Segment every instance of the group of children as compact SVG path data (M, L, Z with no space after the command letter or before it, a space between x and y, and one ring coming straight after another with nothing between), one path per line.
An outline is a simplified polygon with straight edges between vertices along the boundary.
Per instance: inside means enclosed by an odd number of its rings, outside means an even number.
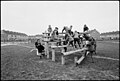
M80 48L81 48L80 43L82 42L82 38L86 38L84 39L90 41L91 40L90 35L88 32L89 32L89 28L85 25L84 24L83 31L83 36L81 37L79 33L77 31L73 32L72 29L73 26L71 25L70 27L64 26L62 32L62 34L64 30L65 32L65 38L64 36L65 42L62 44L66 45L70 45L71 44L74 48L74 45L76 49L77 47L76 43L78 43L79 47ZM58 40L58 35L59 35L58 31L58 27L55 27L55 29L53 31L51 25L49 25L48 30L48 34L49 32L48 36L51 36L51 40L50 41ZM40 57L40 59L43 55L44 57L44 46L42 45L41 44L39 40L39 38L35 43L35 45L38 50L38 54ZM67 47L64 48L66 52L67 48Z

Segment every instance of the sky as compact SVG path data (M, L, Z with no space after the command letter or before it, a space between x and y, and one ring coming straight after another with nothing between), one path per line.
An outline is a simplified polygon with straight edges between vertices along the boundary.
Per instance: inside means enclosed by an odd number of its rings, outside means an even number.
M41 34L47 30L49 24L50 25L51 25L54 30L55 26L59 28L59 32L61 32L64 26L66 26L70 27L71 24L73 27L73 31L77 30L78 32L82 32L84 24L86 24L89 28L90 30L95 29L101 33L105 32L118 31L119 31L119 1L1 1L1 30L7 30L14 31L18 32L25 33L28 35L32 35Z

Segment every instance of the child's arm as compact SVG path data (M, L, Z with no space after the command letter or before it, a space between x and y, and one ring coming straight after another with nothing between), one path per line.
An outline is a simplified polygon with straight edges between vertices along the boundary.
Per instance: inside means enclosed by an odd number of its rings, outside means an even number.
M65 26L62 31L62 34L65 29Z

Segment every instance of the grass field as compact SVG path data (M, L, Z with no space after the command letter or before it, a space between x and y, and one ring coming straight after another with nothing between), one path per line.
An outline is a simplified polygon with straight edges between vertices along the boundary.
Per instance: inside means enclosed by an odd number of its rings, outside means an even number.
M71 55L67 56L65 65L61 65L61 60L60 56L61 56L60 52L56 52L56 56L55 60L57 61L53 62L51 60L51 51L50 54L50 58L48 59L45 57L41 59L37 56L36 55L36 51L34 51L30 53L28 53L31 49L32 48L22 47L23 46L29 46L34 47L34 45L32 44L20 44L21 46L10 45L8 46L2 46L1 49L1 80L118 80L119 78L119 61L117 60L111 60L99 58L94 58L94 63L91 62L91 59L89 55L84 60L78 67L75 66L73 56L75 55ZM98 41L97 44L97 55L94 56L102 56L109 57L117 59L119 59L119 43L115 43L103 41ZM81 55L77 54L78 57L81 57L79 56Z

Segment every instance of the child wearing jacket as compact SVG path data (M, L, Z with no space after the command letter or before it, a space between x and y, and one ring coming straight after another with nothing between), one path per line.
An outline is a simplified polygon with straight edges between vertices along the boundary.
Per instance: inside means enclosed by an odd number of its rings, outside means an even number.
M41 43L39 39L35 42L35 46L37 49L37 55L40 56L41 59L43 55L44 56L45 56L44 51L45 48L44 47Z

